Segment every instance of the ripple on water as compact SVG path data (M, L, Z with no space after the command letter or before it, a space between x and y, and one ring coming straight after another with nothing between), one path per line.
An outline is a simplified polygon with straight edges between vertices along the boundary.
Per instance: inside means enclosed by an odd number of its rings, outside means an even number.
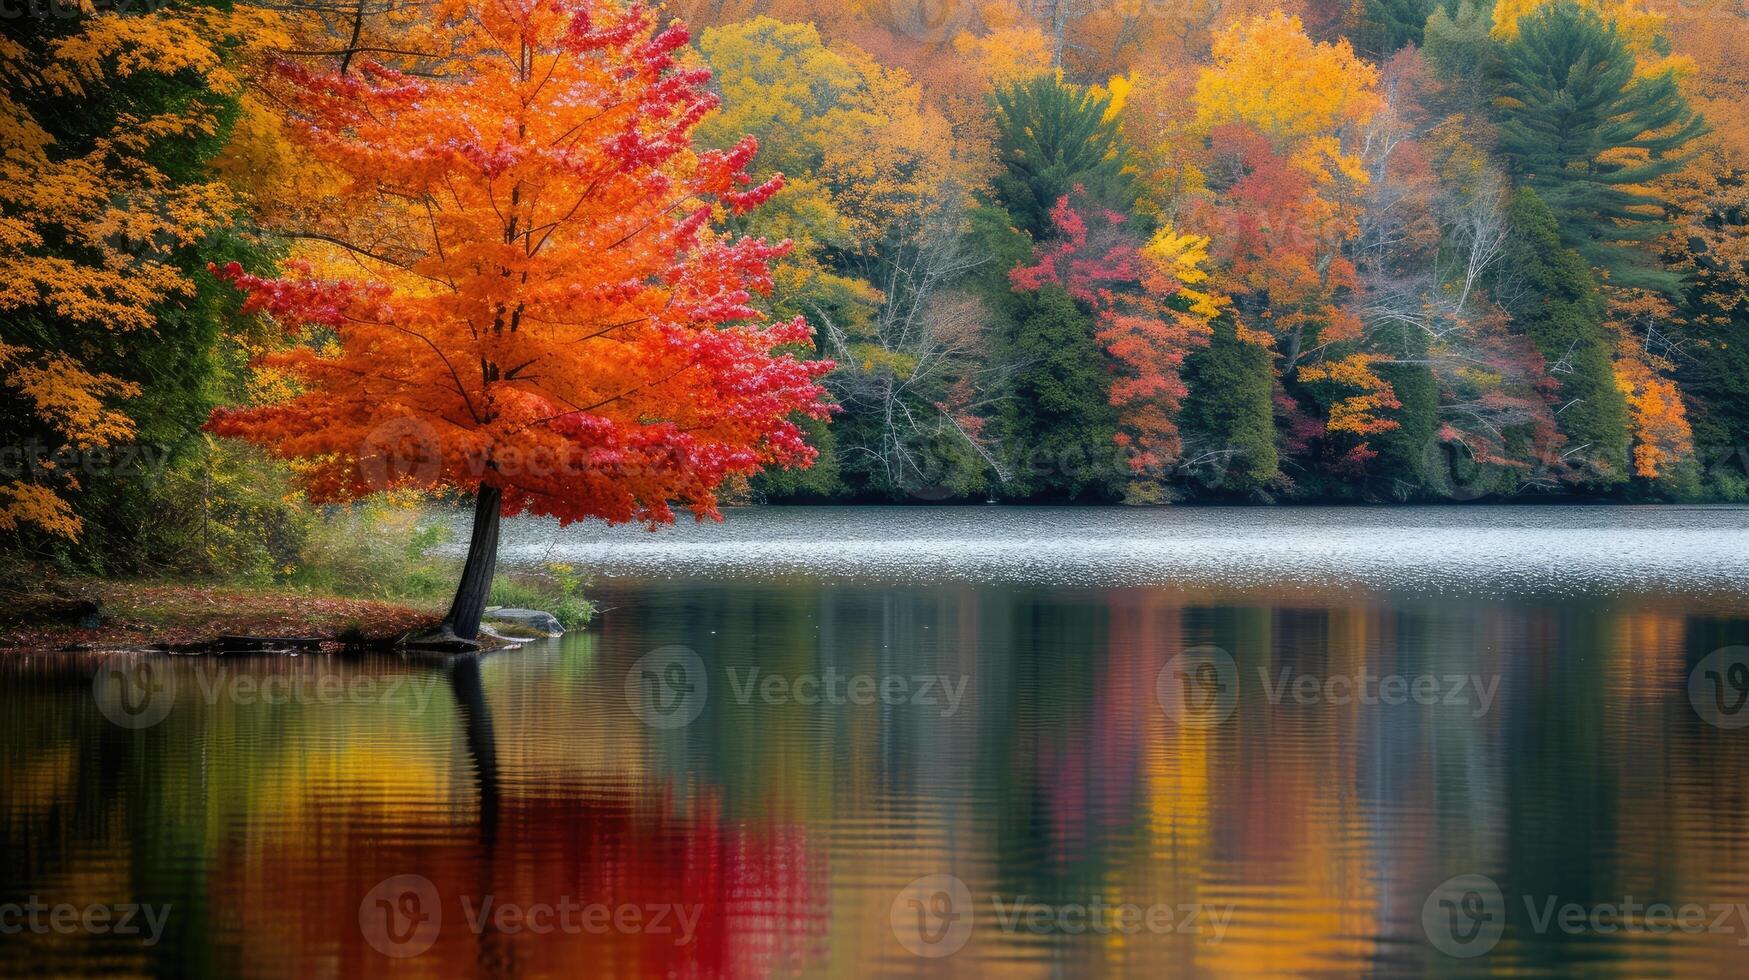
M1093 586L1191 584L1250 586L1293 583L1396 591L1538 593L1653 590L1701 594L1741 591L1749 582L1749 510L1731 507L1522 506L1362 508L1151 508L984 507L760 507L729 510L722 524L682 524L656 531L588 524L561 529L554 520L522 519L507 522L502 559L515 566L562 560L601 576L762 578L801 575L817 578L897 582L961 581ZM456 534L447 548L459 555L467 535Z

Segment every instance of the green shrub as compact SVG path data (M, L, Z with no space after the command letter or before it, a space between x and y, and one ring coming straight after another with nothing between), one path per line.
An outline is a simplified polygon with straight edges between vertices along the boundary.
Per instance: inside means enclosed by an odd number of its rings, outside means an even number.
M524 572L502 573L495 578L489 598L489 605L540 610L550 613L568 630L585 625L592 619L596 611L594 605L582 595L588 581L577 575L572 566L560 563L546 563L541 572Z

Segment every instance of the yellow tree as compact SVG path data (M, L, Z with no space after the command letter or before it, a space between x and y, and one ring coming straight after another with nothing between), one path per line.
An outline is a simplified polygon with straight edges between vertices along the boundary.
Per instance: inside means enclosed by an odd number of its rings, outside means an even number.
M223 53L256 24L252 18L202 7L168 7L145 13L92 12L26 21L0 37L0 416L24 444L14 472L0 474L0 530L34 529L76 539L83 526L69 499L80 487L81 467L68 462L133 438L136 426L124 403L141 389L93 360L101 355L115 361L129 341L156 331L163 308L189 300L196 287L177 263L177 253L201 240L232 208L231 194L218 180L178 179L160 162L176 148L212 138L219 130L221 103L239 87ZM155 101L139 96L144 87L173 82L202 90L207 97ZM81 119L104 121L94 134L67 125L73 105L88 111Z
M931 219L960 173L950 153L954 137L946 120L927 106L920 89L903 70L882 67L865 53L849 45L828 46L812 24L789 24L761 17L704 32L699 45L723 93L723 106L700 126L699 140L706 145L725 145L747 133L762 141L756 175L785 174L786 185L767 206L739 220L744 230L797 242L796 250L777 264L774 309L828 319L857 337L870 334L886 292L868 280L879 275L869 265L893 238Z
M1199 75L1194 92L1195 115L1188 132L1208 138L1213 151L1200 168L1213 196L1191 214L1192 228L1214 239L1215 285L1234 300L1240 336L1275 344L1283 372L1336 391L1326 423L1328 430L1362 436L1394 425L1376 413L1397 406L1389 385L1374 370L1378 357L1353 348L1364 326L1345 298L1359 286L1354 266L1344 251L1356 236L1368 174L1358 148L1363 129L1381 109L1377 70L1356 55L1346 40L1321 44L1308 37L1299 19L1278 13L1232 25L1214 39L1213 64Z

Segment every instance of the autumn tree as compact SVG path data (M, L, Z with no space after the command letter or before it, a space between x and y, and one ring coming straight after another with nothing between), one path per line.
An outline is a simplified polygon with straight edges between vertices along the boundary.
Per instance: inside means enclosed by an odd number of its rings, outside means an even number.
M849 43L826 45L812 25L783 23L763 17L707 31L699 44L724 94L725 106L700 126L699 141L712 146L752 133L762 144L754 175L786 174L786 185L767 206L731 224L754 234L792 239L797 248L775 264L771 308L781 315L805 314L818 328L820 344L838 366L824 381L843 411L830 430L812 424L810 437L857 492L909 494L948 484L969 489L985 466L970 406L982 401L971 360L982 341L978 305L952 289L982 259L963 248L963 224L971 177L952 153L954 138L947 120L932 109L906 71L881 65ZM757 487L787 496L819 496L833 491L810 474L774 473L761 478Z
M1098 318L1097 338L1114 372L1109 399L1119 413L1119 429L1113 438L1132 477L1125 495L1132 500L1159 500L1164 479L1184 463L1177 417L1187 390L1181 374L1186 356L1208 343L1212 321L1221 315L1226 299L1195 288L1206 282L1207 238L1178 235L1166 228L1145 240L1127 216L1065 197L1052 212L1057 235L1036 249L1033 262L1016 268L1009 276L1017 289L1034 292L1053 286L1061 288ZM1186 469L1194 469L1209 461L1192 460Z
M0 474L0 531L35 532L115 553L95 558L106 565L127 561L125 540L150 512L137 471L116 465L108 451L139 441L158 454L187 444L190 417L204 415L212 342L225 311L218 285L199 271L207 259L236 251L218 232L233 212L234 196L207 168L219 145L240 84L229 55L251 27L251 18L210 7L178 5L132 14L67 7L62 15L7 18L0 27L0 420L19 453ZM115 540L91 540L93 526L106 530Z
M1367 436L1395 427L1388 413L1398 406L1389 384L1375 369L1380 356L1359 346L1365 327L1350 301L1359 284L1351 254L1368 177L1358 146L1363 128L1378 111L1377 70L1359 59L1346 41L1329 44L1313 42L1298 19L1276 14L1235 24L1215 38L1214 61L1196 80L1193 130L1208 142L1198 169L1207 192L1189 202L1180 218L1186 229L1209 236L1213 288L1232 299L1235 339L1273 348L1281 377L1310 400L1305 409L1324 416L1288 420L1290 444L1304 448L1328 435L1355 464L1368 456Z
M831 365L801 361L779 349L811 340L803 320L769 324L752 305L754 291L771 288L769 263L788 248L713 231L717 211L746 212L778 192L782 179L752 185L745 171L757 148L751 138L728 150L696 150L691 134L716 104L707 73L676 61L689 38L681 26L658 31L650 14L606 0L456 0L435 9L456 56L443 79L420 79L367 60L346 74L282 62L277 79L305 149L345 176L344 199L375 224L368 237L321 236L332 251L322 263L293 264L282 278L255 277L232 265L222 272L248 294L248 304L310 340L266 362L296 379L299 393L279 404L215 412L209 427L297 461L303 486L314 501L348 501L391 487L473 490L477 499L468 558L445 627L463 640L475 636L494 569L500 516L533 513L574 520L670 522L677 502L701 518L715 516L714 492L725 478L769 465L805 465L813 458L790 414L824 412L817 380Z

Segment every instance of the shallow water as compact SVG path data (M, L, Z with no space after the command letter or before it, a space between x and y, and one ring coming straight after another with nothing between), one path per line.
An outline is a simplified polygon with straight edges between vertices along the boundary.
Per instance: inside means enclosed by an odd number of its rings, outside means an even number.
M1740 511L1707 508L1199 511L824 509L731 511L729 524L657 536L513 522L505 543L511 562L561 558L597 571L602 617L588 630L512 653L452 664L314 657L95 661L61 653L0 657L0 928L8 907L152 905L163 912L158 936L47 927L0 934L0 972L293 976L1250 975L1742 975L1748 962L1749 808L1749 540Z

